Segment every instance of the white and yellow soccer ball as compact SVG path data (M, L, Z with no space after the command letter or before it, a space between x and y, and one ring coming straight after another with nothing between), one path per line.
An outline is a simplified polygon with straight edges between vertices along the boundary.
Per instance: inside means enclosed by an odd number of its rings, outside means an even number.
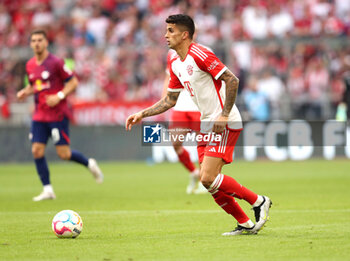
M52 221L52 229L56 236L60 238L75 238L79 236L82 231L83 227L83 222L79 214L71 210L63 210L56 214Z

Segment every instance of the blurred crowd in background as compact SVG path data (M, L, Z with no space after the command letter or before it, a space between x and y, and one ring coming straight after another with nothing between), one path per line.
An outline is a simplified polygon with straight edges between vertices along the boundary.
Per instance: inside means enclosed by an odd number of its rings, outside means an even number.
M165 20L170 14L185 13L193 16L196 26L196 42L209 46L216 54L240 79L240 89L237 103L245 118L259 120L300 118L319 119L334 118L336 107L341 101L345 87L344 76L350 69L350 0L344 0L185 0L0 0L0 104L16 102L16 91L24 87L25 63L33 55L28 46L29 33L35 28L45 28L48 33L51 51L56 55L65 59L73 67L80 81L79 87L70 102L139 101L157 100L161 96L165 72L167 47L164 39L165 29Z

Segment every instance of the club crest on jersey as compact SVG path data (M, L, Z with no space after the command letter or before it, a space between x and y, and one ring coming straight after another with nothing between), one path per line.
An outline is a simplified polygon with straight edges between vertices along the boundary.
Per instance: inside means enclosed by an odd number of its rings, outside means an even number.
M48 71L44 71L41 73L41 77L45 80L49 78L50 73Z
M188 65L187 67L187 71L189 75L192 75L193 73L193 66L192 65Z

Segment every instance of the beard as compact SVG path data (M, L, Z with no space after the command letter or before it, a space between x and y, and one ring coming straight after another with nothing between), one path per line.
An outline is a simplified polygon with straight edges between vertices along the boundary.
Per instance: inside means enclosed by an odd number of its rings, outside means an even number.
M34 52L38 55L42 55L44 53L45 49L45 48L38 46L39 47L34 47Z

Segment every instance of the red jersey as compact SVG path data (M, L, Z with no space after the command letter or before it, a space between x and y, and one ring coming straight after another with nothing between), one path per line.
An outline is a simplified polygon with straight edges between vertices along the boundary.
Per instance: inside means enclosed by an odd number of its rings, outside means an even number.
M68 81L74 74L65 66L64 61L51 54L49 54L42 64L38 65L35 57L31 58L26 65L26 70L30 85L34 88L35 106L35 111L33 117L33 121L50 122L62 121L65 116L69 113L66 99L61 100L55 107L49 107L46 103L46 97L49 95L55 94L62 90L66 81Z

